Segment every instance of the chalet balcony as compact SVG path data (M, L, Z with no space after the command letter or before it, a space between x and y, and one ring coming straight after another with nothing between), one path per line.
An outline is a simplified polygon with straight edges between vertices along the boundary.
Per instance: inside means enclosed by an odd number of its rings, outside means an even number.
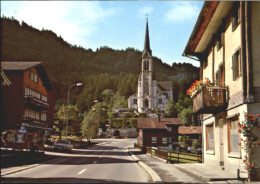
M46 121L35 119L37 118L25 117L23 119L23 123L28 123L26 124L32 125L38 127L48 127L48 125Z
M224 87L218 86L203 86L202 88L197 90L191 97L193 100L193 111L194 113L203 114L213 114L221 112L225 110L226 110L227 106L228 106L229 92L228 87L222 86Z
M31 106L38 109L47 110L49 108L49 104L48 103L41 100L32 96L26 95L24 97L24 103L29 106Z

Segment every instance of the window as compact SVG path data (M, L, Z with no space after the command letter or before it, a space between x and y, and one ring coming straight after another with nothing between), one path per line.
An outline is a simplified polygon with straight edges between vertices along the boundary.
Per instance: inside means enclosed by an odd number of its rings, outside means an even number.
M38 82L38 75L35 73L31 71L30 70L29 76L30 80L35 81L33 82Z
M240 22L240 12L239 3L237 3L234 8L233 10L232 21L232 30L234 31Z
M143 66L144 70L149 70L149 62L150 61L146 60L144 62L144 68Z
M162 104L162 98L159 98L158 100L158 104Z
M167 127L167 131L169 132L172 132L172 127Z
M220 49L223 45L223 37L224 33L222 32L218 34L216 43L217 49L217 50L221 50Z
M210 150L214 151L214 130L213 123L209 125L206 125L206 150Z
M162 144L167 144L168 142L168 138L166 137L162 137Z
M42 121L46 121L47 116L46 113L42 113L41 115L41 119Z
M240 152L240 148L239 143L240 136L237 130L238 130L238 116L236 116L236 117L229 120L228 125L228 137L229 143L228 141L229 149L228 147L229 153L232 152Z
M157 143L157 137L152 137L152 141L151 139L152 143Z
M241 76L241 58L240 49L238 49L232 57L232 62L233 76L233 80L234 80L239 76Z
M137 104L137 99L135 99L137 98L133 99L133 104Z
M204 64L202 64L204 69L207 67L208 63L208 58L206 58L206 60L202 63Z

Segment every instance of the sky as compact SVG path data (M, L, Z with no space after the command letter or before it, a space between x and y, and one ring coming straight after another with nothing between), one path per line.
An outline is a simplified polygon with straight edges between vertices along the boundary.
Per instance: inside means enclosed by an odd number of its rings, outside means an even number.
M87 49L91 48L93 51L102 46L107 46L114 49L123 50L127 48L134 48L142 51L144 46L145 29L147 16L148 17L149 27L150 45L153 56L160 58L165 63L172 65L173 62L184 62L199 66L199 62L182 56L184 50L192 31L204 2L202 1L43 1L1 1L1 16L12 17L21 22L24 21L29 25L40 30L51 30L70 44L80 46Z

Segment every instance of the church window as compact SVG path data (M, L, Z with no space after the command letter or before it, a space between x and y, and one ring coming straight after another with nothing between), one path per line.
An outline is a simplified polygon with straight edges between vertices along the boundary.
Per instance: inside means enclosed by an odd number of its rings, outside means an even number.
M144 70L149 70L149 61L145 60L144 63Z
M148 99L145 99L144 102L144 106L147 107L148 107L149 104Z
M133 99L133 104L137 104L137 99Z

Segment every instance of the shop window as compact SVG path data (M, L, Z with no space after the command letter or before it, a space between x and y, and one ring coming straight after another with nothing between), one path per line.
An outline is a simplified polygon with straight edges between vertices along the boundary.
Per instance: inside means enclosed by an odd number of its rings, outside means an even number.
M152 143L157 143L157 137L152 137L152 141L151 139Z
M234 80L239 76L241 76L241 58L240 49L238 49L234 54L232 57L232 64L233 76L233 80Z
M236 116L236 117L229 120L228 123L228 147L229 153L233 152L238 153L240 152L240 148L239 144L240 134L238 132L238 127L239 129L237 122L238 124L238 116Z
M206 125L206 150L209 150L214 151L214 129L213 122L212 124Z

